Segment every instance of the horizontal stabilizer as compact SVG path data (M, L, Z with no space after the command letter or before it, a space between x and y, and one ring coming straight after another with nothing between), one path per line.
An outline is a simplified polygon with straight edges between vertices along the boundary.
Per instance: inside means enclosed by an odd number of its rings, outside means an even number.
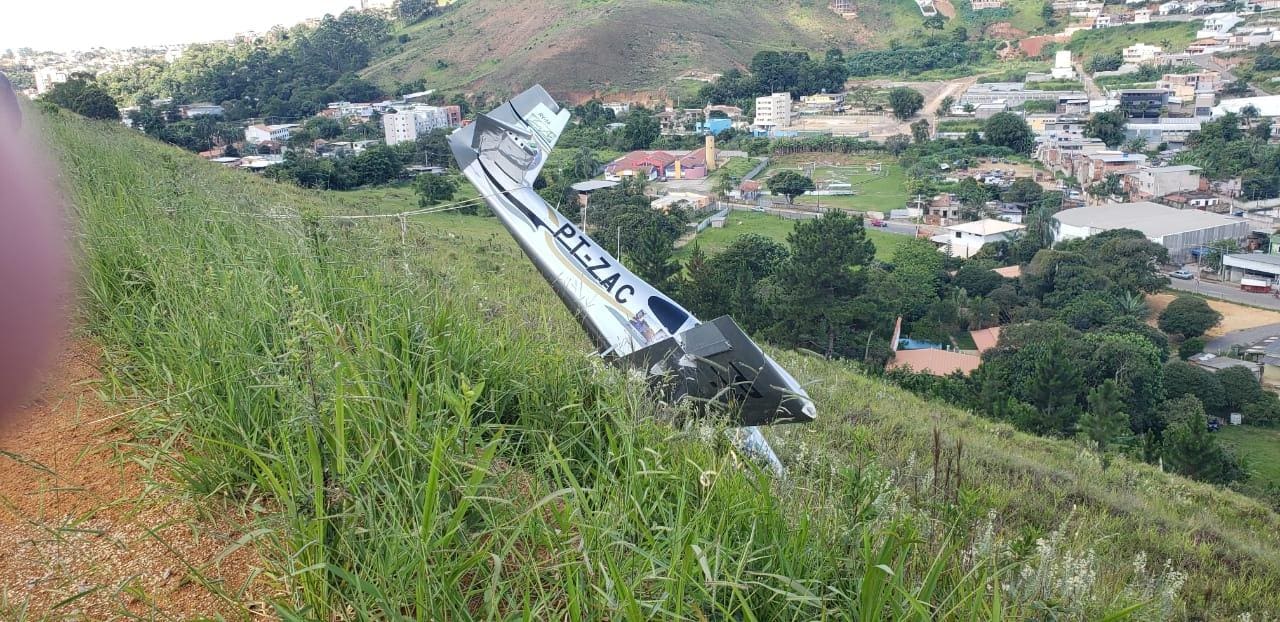
M815 419L816 409L804 391L795 389L795 381L751 340L729 316L723 316L710 322L701 324L622 358L623 362L674 384L674 398L691 398L700 402L720 402L728 405L731 414L740 425L752 426L779 423L805 423Z

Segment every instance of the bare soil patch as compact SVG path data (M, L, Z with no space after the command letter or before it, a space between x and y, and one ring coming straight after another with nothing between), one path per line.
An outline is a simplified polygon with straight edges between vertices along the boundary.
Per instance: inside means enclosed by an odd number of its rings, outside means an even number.
M147 453L131 445L121 417L99 399L94 385L100 379L98 351L88 343L71 344L47 378L40 396L25 408L18 423L0 435L0 619L118 620L142 618L166 620L217 617L228 619L261 619L268 614L259 599L273 590L240 520L200 517L195 505L165 490L146 470Z
M1205 299L1210 307L1222 314L1223 318L1221 322L1206 333L1207 338L1218 337L1234 331L1252 328L1272 324L1280 323L1280 312L1250 307L1229 302L1213 299ZM1176 296L1172 294L1162 293L1149 295L1146 300L1151 312L1151 322L1153 326L1158 316Z

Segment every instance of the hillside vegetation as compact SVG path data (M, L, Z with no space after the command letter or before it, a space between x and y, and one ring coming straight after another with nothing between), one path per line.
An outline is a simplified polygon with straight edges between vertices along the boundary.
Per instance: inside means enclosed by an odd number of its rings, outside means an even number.
M822 414L816 424L767 430L789 470L787 479L773 480L736 452L713 422L688 422L681 411L654 406L637 379L600 363L568 313L492 218L446 214L417 216L402 230L395 221L330 219L357 209L341 195L300 190L218 167L112 124L87 122L62 112L43 119L78 222L85 327L104 344L110 383L118 398L151 406L132 410L131 427L197 495L258 509L257 545L287 588L274 605L285 619L502 619L524 611L529 619L721 619L766 620L1218 619L1280 611L1280 517L1254 500L1118 459L1107 468L1075 443L1036 438L886 385L848 364L780 351L778 360L809 386Z
M819 56L831 47L850 48L867 35L859 22L842 20L821 3L790 0L719 0L713 1L629 0L534 0L515 4L498 0L464 0L446 12L403 30L410 40L372 63L362 74L385 88L422 77L431 88L515 93L539 82L557 97L661 88L671 85L672 79L690 70L720 72L739 65L759 50L808 50Z

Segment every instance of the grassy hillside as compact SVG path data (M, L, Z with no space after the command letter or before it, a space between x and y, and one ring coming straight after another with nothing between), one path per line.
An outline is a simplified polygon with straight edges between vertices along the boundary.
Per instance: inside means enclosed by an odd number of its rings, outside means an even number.
M785 0L532 0L515 4L497 0L462 0L441 16L424 21L403 31L411 39L374 62L363 74L384 86L424 77L432 88L463 89L501 93L517 91L539 82L557 97L618 91L635 91L674 87L673 79L691 69L716 72L745 63L756 51L801 49L820 53L833 46L848 48L867 35L859 22L846 22L825 8L826 3Z
M822 413L817 424L767 430L790 471L786 480L772 480L737 453L712 422L686 423L682 412L652 405L638 380L589 357L587 339L493 219L445 214L416 217L403 234L396 222L330 220L326 216L387 211L333 194L302 191L217 167L111 124L92 124L61 114L44 119L78 223L86 328L104 344L111 383L119 398L144 407L130 411L132 428L195 494L253 509L261 524L249 532L286 588L273 605L284 619L504 619L525 611L528 619L932 620L937 619L1222 619L1280 611L1280 517L1253 500L1120 460L1106 469L1075 443L1038 439L885 385L848 365L782 351L779 360L810 387Z

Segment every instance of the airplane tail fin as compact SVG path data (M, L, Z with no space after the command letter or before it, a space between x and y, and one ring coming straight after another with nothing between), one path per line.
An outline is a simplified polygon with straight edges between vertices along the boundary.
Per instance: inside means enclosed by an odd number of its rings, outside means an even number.
M489 113L479 115L475 123L459 131L458 141L453 142L453 150L461 168L466 168L474 158L481 157L493 162L496 168L521 185L532 186L547 158L571 117L570 112L560 107L541 86L534 86Z

